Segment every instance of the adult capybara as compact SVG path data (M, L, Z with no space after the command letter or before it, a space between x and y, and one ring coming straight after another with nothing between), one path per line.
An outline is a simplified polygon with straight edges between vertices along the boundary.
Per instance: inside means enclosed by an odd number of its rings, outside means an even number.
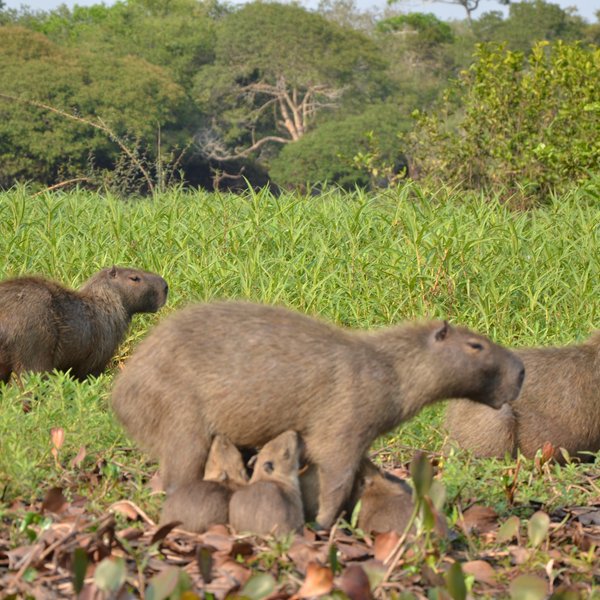
M125 335L132 317L136 313L156 311L165 304L168 288L164 279L156 274L136 269L113 266L97 272L77 291L68 289L56 282L37 277L20 277L0 282L0 381L8 382L11 372L65 370L70 369L73 376L81 380L90 375L97 376L103 371Z
M281 434L263 446L257 456L252 476L248 485L235 492L231 498L229 506L229 523L238 532L246 531L262 535L282 535L303 529L304 515L298 478L299 458L300 450L298 437L295 431L288 431Z
M502 457L507 453L515 456L518 448L526 457L533 457L547 440L557 449L563 447L573 456L582 451L595 452L600 451L600 330L582 344L558 347L526 348L515 350L525 365L527 375L520 396L499 411L494 411L466 400L453 401L447 406L446 423L451 439L463 447L472 450L475 455ZM560 460L562 454L557 450L555 457ZM579 455L584 460L587 455Z
M176 489L168 495L163 506L160 520L162 524L179 520L183 529L194 532L202 532L214 524L227 524L229 520L229 504L232 494L248 482L248 476L239 450L224 436L216 435L212 443L207 460L204 476L204 480L191 482Z
M237 447L259 447L286 430L296 430L305 441L307 460L318 465L320 484L318 524L330 527L350 492L359 463L373 440L419 412L426 405L445 398L466 397L497 407L517 397L524 375L522 362L509 351L468 330L437 321L403 325L365 332L347 330L284 308L243 302L218 302L185 307L162 322L142 341L116 380L112 397L113 408L130 434L159 459L165 486L173 489L201 476L213 433L226 434Z

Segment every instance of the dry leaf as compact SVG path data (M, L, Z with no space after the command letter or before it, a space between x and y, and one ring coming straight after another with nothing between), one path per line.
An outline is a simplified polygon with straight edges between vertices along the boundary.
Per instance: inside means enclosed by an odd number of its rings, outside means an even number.
M307 568L306 577L301 587L297 593L297 598L307 598L312 596L316 596L329 593L333 588L333 572L327 567L321 566L315 563L310 563Z
M64 511L68 504L66 499L63 494L62 488L58 487L52 487L46 494L42 503L42 507L41 508L42 512L49 511L47 512L58 513Z
M368 576L360 565L349 565L344 571L339 579L338 587L352 600L370 600L372 597Z
M495 583L495 572L492 566L487 562L483 560L473 560L462 564L463 572L468 575L471 575L478 581L492 585Z
M76 456L71 460L70 464L71 468L75 468L79 467L81 463L82 463L86 456L86 451L85 446L81 446Z
M490 507L474 504L465 511L459 521L460 526L466 533L470 533L473 531L480 533L484 533L492 531L497 528L497 523L498 515L495 510Z
M128 500L123 500L113 503L109 508L109 510L122 514L131 520L141 519L150 525L155 525L145 512L132 502Z
M312 543L301 537L296 537L288 551L287 554L294 564L297 570L302 573L306 573L307 568L310 563L324 563L327 559L327 547L323 544Z
M380 534L375 537L374 546L374 557L384 563L396 546L400 537L397 532L393 531Z

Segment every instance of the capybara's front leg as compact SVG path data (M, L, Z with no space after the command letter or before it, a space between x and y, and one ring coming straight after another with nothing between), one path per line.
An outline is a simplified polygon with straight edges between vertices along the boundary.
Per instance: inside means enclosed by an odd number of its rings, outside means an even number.
M340 514L345 502L351 493L359 461L353 457L336 456L329 457L323 462L318 463L319 473L319 508L317 516L317 522L321 527L328 528L333 524Z

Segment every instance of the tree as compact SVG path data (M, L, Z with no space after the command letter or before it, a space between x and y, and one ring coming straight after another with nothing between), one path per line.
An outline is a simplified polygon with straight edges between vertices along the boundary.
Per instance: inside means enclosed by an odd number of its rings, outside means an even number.
M106 55L99 62L95 54L60 47L41 34L19 27L0 27L0 37L3 43L0 47L0 187L10 186L16 181L32 180L50 184L60 178L84 174L89 170L90 156L99 167L110 167L118 157L119 147L100 127L92 127L84 122L104 123L116 136L148 142L154 141L159 127L163 130L163 144L183 130L183 117L188 109L184 91L165 70L136 57L117 57Z
M429 0L430 2L434 2L447 4L461 6L465 10L468 22L471 27L473 23L473 14L479 7L481 0ZM510 0L495 0L504 6L510 4ZM388 4L393 4L402 0L388 0Z
M544 200L549 193L583 181L598 172L600 161L600 141L598 134L600 107L600 48L574 43L559 42L539 42L526 57L522 52L513 52L498 44L480 45L473 64L445 94L443 102L433 114L423 116L412 134L411 164L421 176L469 189L495 189L504 192L508 198L514 195L537 200Z
M128 0L116 2L113 6L98 4L69 8L63 4L53 11L37 13L23 13L17 22L44 35L61 46L85 48L98 53L106 53L123 57L130 55L142 58L151 63L167 68L177 81L185 86L189 86L192 78L202 66L213 61L215 40L214 17L221 14L221 8L215 3L192 0Z
M404 164L403 154L399 153L397 131L406 130L412 125L411 119L394 104L379 104L368 107L360 114L335 118L319 125L296 143L286 145L275 159L271 161L269 173L275 183L284 188L305 188L327 183L351 189L357 186L367 186L371 183L369 173L357 166L354 158L359 152L366 153L370 151L369 136L376 142L383 159L390 164L396 164L400 170Z
M210 158L221 160L244 157L263 151L269 143L287 144L302 138L322 111L338 107L351 94L355 100L378 94L385 64L374 41L359 32L345 29L317 14L309 12L298 6L256 2L246 5L222 19L218 26L215 64L201 70L196 79L195 97L203 111L212 115L212 119L198 134L196 138L200 151Z
M537 42L542 40L551 41L561 39L567 41L572 41L584 38L586 33L586 25L582 18L567 10L562 9L559 5L539 0L523 2L517 2L510 5L508 18L503 19L501 14L497 12L487 13L474 23L473 30L479 41L505 42L511 50L526 52Z

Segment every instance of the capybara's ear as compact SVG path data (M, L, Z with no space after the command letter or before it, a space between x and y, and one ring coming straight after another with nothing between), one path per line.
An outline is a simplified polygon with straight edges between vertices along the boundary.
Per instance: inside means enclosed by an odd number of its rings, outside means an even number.
M443 323L443 324L440 328L435 331L434 336L435 341L442 341L446 338L449 331L450 327L447 321L445 319Z
M273 473L274 469L274 467L273 462L269 461L267 461L263 464L263 468L266 473L269 474Z
M112 278L115 278L117 274L116 266L114 265L113 265L109 272L109 276Z

